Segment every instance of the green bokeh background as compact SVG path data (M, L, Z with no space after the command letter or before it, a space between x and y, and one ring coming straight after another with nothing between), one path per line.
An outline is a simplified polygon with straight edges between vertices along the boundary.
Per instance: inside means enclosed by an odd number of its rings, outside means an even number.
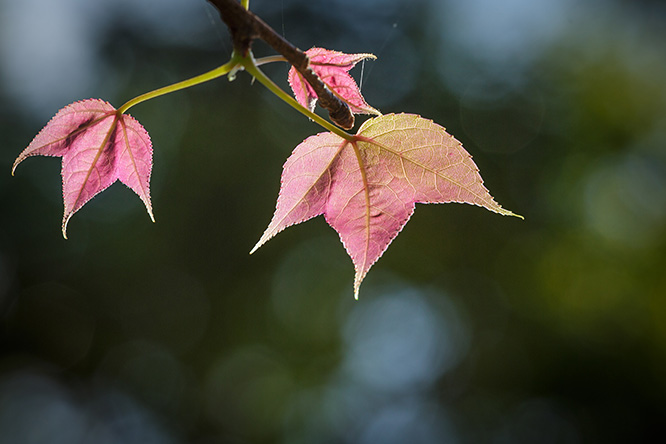
M138 105L129 112L149 130L155 147L152 195L157 224L151 223L139 198L118 183L89 203L70 220L67 242L59 234L62 208L58 159L30 158L11 176L12 161L58 108L76 100L98 96L118 106L135 95L200 73L227 61L232 46L215 10L201 0L0 2L0 172L0 401L0 443L400 443L549 443L646 442L653 432L663 437L666 395L666 8L658 1L349 1L252 0L252 9L299 47L322 46L349 52L374 52L379 58L353 70L369 103L384 112L416 112L445 126L471 152L493 196L505 207L525 216L525 222L466 205L419 205L411 221L363 282L359 302L352 295L353 267L334 231L320 218L286 230L250 257L248 253L271 218L283 161L301 140L321 130L241 73L232 84L224 79ZM286 88L286 65L267 66L265 71ZM264 44L255 44L256 56L272 54Z

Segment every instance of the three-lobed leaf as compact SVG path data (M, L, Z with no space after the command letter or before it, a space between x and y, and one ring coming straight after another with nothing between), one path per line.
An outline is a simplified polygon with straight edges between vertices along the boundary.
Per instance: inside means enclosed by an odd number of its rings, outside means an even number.
M252 252L285 228L323 214L327 222L338 234L355 267L354 294L357 299L360 285L369 270L403 228L413 213L416 203L440 203L453 202L474 204L503 215L516 215L497 204L484 185L477 167L461 144L442 127L417 115L407 114L390 114L366 120L351 142L332 133L320 133L307 139L295 148L283 167L280 192L275 212L271 222Z
M348 72L359 62L368 59L376 59L374 55L365 53L355 54L349 54L317 47L313 47L305 52L309 59L310 67L322 81L338 98L347 103L354 114L368 114L381 115L381 113L366 103L357 84ZM297 101L309 110L314 111L317 100L317 96L314 90L293 66L288 73L288 80Z
M62 224L62 231L65 238L68 221L75 212L96 195L118 180L133 190L143 201L151 219L154 221L150 196L150 178L152 167L152 145L149 135L142 125L129 115L121 114L109 103L98 99L89 99L73 103L61 109L36 136L29 145L18 157L14 163L12 173L21 162L28 157L38 155L62 157L62 170L64 213Z

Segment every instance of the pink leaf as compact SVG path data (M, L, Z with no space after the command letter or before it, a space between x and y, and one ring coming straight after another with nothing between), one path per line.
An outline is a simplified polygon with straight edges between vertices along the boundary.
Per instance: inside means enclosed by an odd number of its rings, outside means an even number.
M119 114L115 108L107 102L97 99L89 99L71 104L61 109L37 135L26 149L19 155L14 164L12 174L18 165L27 157L38 155L62 157L62 169L64 212L62 227L63 235L66 239L66 227L71 216L93 197L107 188L117 180L131 188L143 201L152 220L154 220L150 198L149 184L152 166L152 145L148 134L141 124L129 115Z
M354 295L357 299L360 285L368 271L406 224L414 211L416 203L442 203L453 202L474 204L503 215L516 215L497 204L484 186L477 167L459 142L442 127L417 115L403 114L392 114L366 120L351 143L332 133L321 133L307 139L297 146L284 165L279 196L273 219L252 252L285 228L323 214L328 224L336 230L355 267Z
M314 47L306 51L310 61L310 66L313 70L333 93L349 105L352 112L356 114L368 114L381 115L381 113L367 104L354 80L347 72L359 62L366 59L377 59L373 54L347 54L321 48ZM288 75L288 80L298 102L311 111L314 110L317 99L316 93L303 77L292 67Z

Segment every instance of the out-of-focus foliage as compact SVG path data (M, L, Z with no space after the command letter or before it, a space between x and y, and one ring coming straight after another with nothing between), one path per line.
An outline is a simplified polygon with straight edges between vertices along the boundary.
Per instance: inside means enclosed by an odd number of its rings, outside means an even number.
M150 131L155 148L152 193L156 224L151 224L131 191L117 184L91 202L71 223L68 242L58 234L62 207L58 160L38 159L11 178L11 162L57 109L78 99L101 96L117 106L137 94L202 72L228 60L231 45L217 15L204 1L29 1L0 3L0 172L0 201L0 442L22 443L399 442L488 442L527 443L640 442L662 427L666 402L666 163L666 10L656 1L491 0L402 2L395 0L313 2L252 0L252 9L301 48L319 46L378 55L355 75L367 100L383 112L414 112L441 123L472 153L496 199L526 217L526 221L499 217L468 205L423 206L367 280L359 302L352 300L351 267L334 233L322 220L288 230L252 257L247 256L273 209L282 164L293 147L318 129L240 73L234 84L222 80L136 106L131 112ZM284 64L265 68L287 88ZM256 55L270 53L260 43Z

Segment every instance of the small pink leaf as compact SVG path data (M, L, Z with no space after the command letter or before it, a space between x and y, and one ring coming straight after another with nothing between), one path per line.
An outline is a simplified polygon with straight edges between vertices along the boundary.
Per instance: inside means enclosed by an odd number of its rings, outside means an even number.
M59 111L37 135L26 149L19 155L14 164L12 174L18 165L27 157L38 155L62 157L62 169L64 212L62 227L63 235L66 239L66 230L68 222L72 215L97 194L106 189L117 180L128 186L142 199L150 217L154 221L150 197L149 184L152 166L152 145L148 134L141 124L129 115L119 114L113 106L106 102L98 99L89 99L70 104Z
M306 51L310 61L310 67L334 94L349 105L352 112L356 114L368 114L381 115L381 113L367 104L354 80L347 72L359 62L366 59L377 59L373 54L347 54L321 48L314 47ZM311 111L314 110L317 99L316 93L303 77L292 67L289 72L288 77L289 83L298 102Z
M518 216L496 203L485 187L475 164L459 142L442 127L417 115L403 114L392 114L366 120L351 143L332 133L321 133L307 139L297 146L284 165L279 196L273 219L252 252L285 228L323 214L328 224L336 230L355 267L354 295L357 299L360 285L368 271L402 229L414 212L415 203L439 203L454 202L475 204L503 215Z

